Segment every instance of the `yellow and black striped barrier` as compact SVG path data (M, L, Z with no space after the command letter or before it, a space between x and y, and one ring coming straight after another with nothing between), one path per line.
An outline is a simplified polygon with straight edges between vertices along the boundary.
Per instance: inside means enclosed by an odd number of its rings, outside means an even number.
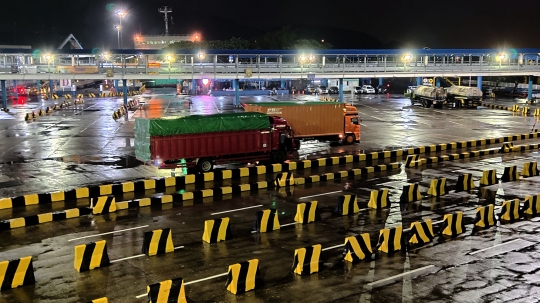
M512 166L508 167L505 167L504 170L501 180L503 182L509 182L519 180L519 176L517 168L517 166Z
M338 201L335 209L335 213L343 216L356 213L359 212L359 208L357 202L357 196L355 195L343 195L339 197L338 196Z
M522 112L523 115L528 115L530 112L530 107L523 107Z
M308 246L309 247L300 248L295 250L293 265L293 272L299 275L307 275L319 272L320 254L321 256L322 246L319 244Z
M467 173L465 174L459 174L457 182L455 186L455 192L466 191L476 188L473 181L472 174Z
M53 112L53 109L49 107L46 107L45 113L49 114Z
M278 173L275 180L274 181L274 185L276 188L283 187L294 186L295 184L293 174L292 172L284 172L282 173Z
M37 114L39 115L37 116L45 116L46 112L42 109L40 108Z
M459 235L463 233L464 232L463 213L462 211L451 214L445 214L443 220L442 230L442 234L447 236L454 237Z
M480 181L480 185L483 186L488 186L493 185L498 183L498 180L496 174L496 170L485 170L487 171L483 171L482 176Z
M428 190L428 195L435 196L441 196L447 194L446 179L447 178L441 178L439 179L435 179L431 180L430 187Z
M172 233L170 228L163 229L159 229L146 232L144 234L142 250L142 253L148 256L152 256L160 254L164 254L169 253L174 251L174 246L172 238Z
M425 221L419 222L415 222L411 223L410 232L412 235L409 240L409 244L423 245L431 242L434 238L434 234L431 219L426 219Z
M109 302L107 298L106 297L102 297L104 298L95 299L88 302L86 303L107 303Z
M278 218L278 214L277 210L267 209L266 210L258 211L256 215L256 218L253 230L262 233L266 232L280 229L280 224Z
M540 108L536 108L533 113L533 116L540 116Z
M0 230L6 230L35 225L56 221L79 217L83 215L87 215L92 212L86 207L82 208L78 208L52 212L34 215L26 216L28 217L13 218L8 220L0 221Z
M504 142L500 149L499 153L505 153L512 152L514 148L514 146L512 142Z
M346 237L345 240L344 256L344 260L350 262L355 263L359 261L367 259L370 260L373 253L371 246L370 237L370 233L365 233L355 236Z
M104 267L110 265L110 262L108 256L106 242L105 240L100 240L102 241L93 242L86 244L75 246L75 250L74 267L78 272L82 272L92 270L96 268Z
M0 291L10 289L16 288L22 286L28 285L35 284L35 279L32 258L31 256L21 258L7 261L0 261Z
M524 163L524 167L521 173L521 176L526 177L530 177L537 176L540 174L539 170L537 166L537 162L536 161L534 162L528 162Z
M512 111L515 112L519 112L520 108L518 104L514 104L512 107Z
M226 284L227 290L234 294L239 294L247 292L255 289L259 287L261 283L259 268L259 259L253 259L248 261L231 265L229 266L228 273L228 278Z
M415 184L408 184L403 186L403 190L401 195L400 197L400 201L401 203L405 203L414 202L422 200L422 196L417 183L413 183Z
M88 98L96 98L96 95L94 93L91 93L87 94Z
M77 94L76 97L77 99L81 99L85 97L84 96L83 94Z
M102 98L106 97L106 93L101 93L100 92L99 97Z
M478 207L476 210L476 215L474 223L475 227L485 228L493 226L496 224L496 221L494 209L494 204L488 204L490 205Z
M147 294L149 303L167 303L171 302L178 303L187 303L185 292L184 282L183 278L177 278L170 280L166 280L158 283L152 284L147 286Z
M536 194L538 195L531 196L527 196L525 197L525 201L523 209L523 213L529 215L536 215L540 214L540 194Z
M91 198L90 205L90 209L91 207L93 215L99 214L103 214L116 212L117 207L116 206L115 196L113 195L109 195L107 196L102 196L95 198Z
M402 236L403 231L402 226L397 226L393 228L389 228L381 229L379 235L378 251L381 251L387 253L393 253L401 250Z
M516 220L519 220L521 216L519 206L520 208L520 201L519 199L516 199L508 201L503 201L502 207L499 216L501 222L512 222Z
M390 203L388 193L388 189L384 188L386 189L376 190L372 190L370 194L370 199L368 203L368 207L371 208L378 209L388 207L390 206Z
M419 158L419 155L415 154L416 155L408 155L405 161L405 167L409 168L413 167L417 167L422 165L423 163L422 159Z
M204 224L204 230L202 240L208 243L216 243L222 241L230 240L232 237L230 227L230 223L229 225L230 219L227 217L219 219L211 220L206 220Z
M320 221L320 215L318 209L318 201L310 201L312 202L299 203L297 206L297 211L295 216L294 221L298 223L305 224Z
M56 99L54 100L59 99L59 96L57 94L53 94L52 97L52 99Z
M73 97L69 94L64 94L63 96L65 100L68 100L72 98Z

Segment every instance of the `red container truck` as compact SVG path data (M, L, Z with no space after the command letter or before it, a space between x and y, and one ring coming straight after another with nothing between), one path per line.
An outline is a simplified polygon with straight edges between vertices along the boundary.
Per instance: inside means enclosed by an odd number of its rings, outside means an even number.
M294 143L293 132L285 119L257 113L235 113L203 116L193 116L169 119L163 123L163 119L136 119L135 134L136 157L140 160L146 162L153 162L163 168L177 167L179 162L185 162L187 166L196 167L199 171L206 172L212 170L214 165L231 162L248 163L253 163L258 161L276 163L283 163L294 150Z

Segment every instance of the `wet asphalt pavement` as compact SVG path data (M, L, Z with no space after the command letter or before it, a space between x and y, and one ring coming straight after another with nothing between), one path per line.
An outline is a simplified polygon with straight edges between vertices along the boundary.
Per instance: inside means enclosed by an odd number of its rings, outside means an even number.
M438 163L412 168L363 175L353 178L297 186L287 191L264 190L224 196L222 201L198 200L192 205L174 203L117 212L113 214L82 217L0 232L0 261L32 255L37 284L0 292L0 302L84 302L105 296L112 302L145 302L145 298L135 298L146 292L146 285L177 277L184 277L188 301L194 302L537 302L539 297L538 276L538 218L525 219L479 231L472 230L476 207L494 203L498 207L506 200L540 194L539 176L431 198L425 194L432 178L446 177L452 189L459 174L472 173L477 184L483 170L496 169L500 178L504 167L515 165L521 170L524 162L537 161L538 152L534 150ZM133 117L145 114L140 111L130 112L128 120L114 121L110 115L116 106L117 99L88 100L77 110L63 110L48 117L40 117L33 123L24 122L24 112L31 108L11 110L10 119L0 120L1 134L6 140L0 151L0 197L71 188L102 182L169 175L171 171L160 171L150 166L140 165L133 159ZM534 117L513 116L511 112L481 108L477 110L427 109L409 106L408 100L398 96L363 96L353 102L358 106L362 119L362 142L356 145L331 147L320 143L308 144L298 157L311 157L476 139L526 133L534 126ZM352 264L341 261L345 236L369 233L374 248L380 229L402 225L405 230L412 222L431 218L438 232L443 215L463 210L466 232L453 239L435 238L433 243L391 255L377 254L373 260ZM235 296L225 290L226 276L203 280L226 272L229 265L254 258L259 259L263 285L258 290ZM73 268L73 246L103 239L107 241L109 259L118 261L108 267L80 273ZM140 254L144 232L160 228L172 228L174 247L184 246L173 253L151 257L142 256L123 260ZM319 273L307 276L298 276L291 272L295 249L319 243L323 248ZM202 243L204 220L230 217L233 239L215 244ZM251 233L256 210L278 209L281 230L266 233ZM0 211L0 220L83 205L89 201L76 201ZM297 203L318 200L322 221L305 225L293 224ZM185 111L183 102L172 103L176 96L158 96L148 100L146 112L158 115ZM339 216L333 213L339 194L358 194L360 213L348 216ZM366 209L370 190L389 188L391 208L379 210ZM220 111L220 103L230 104L231 99L194 97L192 111L204 113ZM418 182L425 198L420 202L399 204L403 184ZM384 160L299 171L294 174L302 176L391 162ZM249 179L212 182L183 189L167 189L173 191L229 185L274 177L270 175ZM151 191L116 198L127 199L162 194ZM522 142L539 143L537 139Z

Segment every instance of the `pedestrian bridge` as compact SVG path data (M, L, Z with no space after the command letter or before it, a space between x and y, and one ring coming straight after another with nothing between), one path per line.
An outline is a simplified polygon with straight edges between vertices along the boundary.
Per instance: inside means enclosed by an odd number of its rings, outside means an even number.
M97 79L140 79L243 79L247 78L264 79L322 79L411 77L508 76L524 75L531 76L540 76L540 67L539 63L540 49L424 49L402 50L321 50L312 51L276 50L211 50L207 51L169 50L112 50L108 51L93 49L56 50L50 53L38 50L26 49L0 49L0 80Z

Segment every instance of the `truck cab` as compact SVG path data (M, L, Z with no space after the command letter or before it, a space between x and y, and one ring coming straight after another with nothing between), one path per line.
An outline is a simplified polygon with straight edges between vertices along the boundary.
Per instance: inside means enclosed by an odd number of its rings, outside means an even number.
M299 140L294 140L294 132L285 119L277 116L269 116L271 125L273 129L277 132L276 136L279 136L279 140L274 141L279 142L279 146L275 146L279 149L282 149L286 151L286 153L290 155L294 151L298 150L300 145Z
M360 119L358 115L357 107L350 105L345 105L344 112L344 139L341 141L346 144L353 144L360 141Z

